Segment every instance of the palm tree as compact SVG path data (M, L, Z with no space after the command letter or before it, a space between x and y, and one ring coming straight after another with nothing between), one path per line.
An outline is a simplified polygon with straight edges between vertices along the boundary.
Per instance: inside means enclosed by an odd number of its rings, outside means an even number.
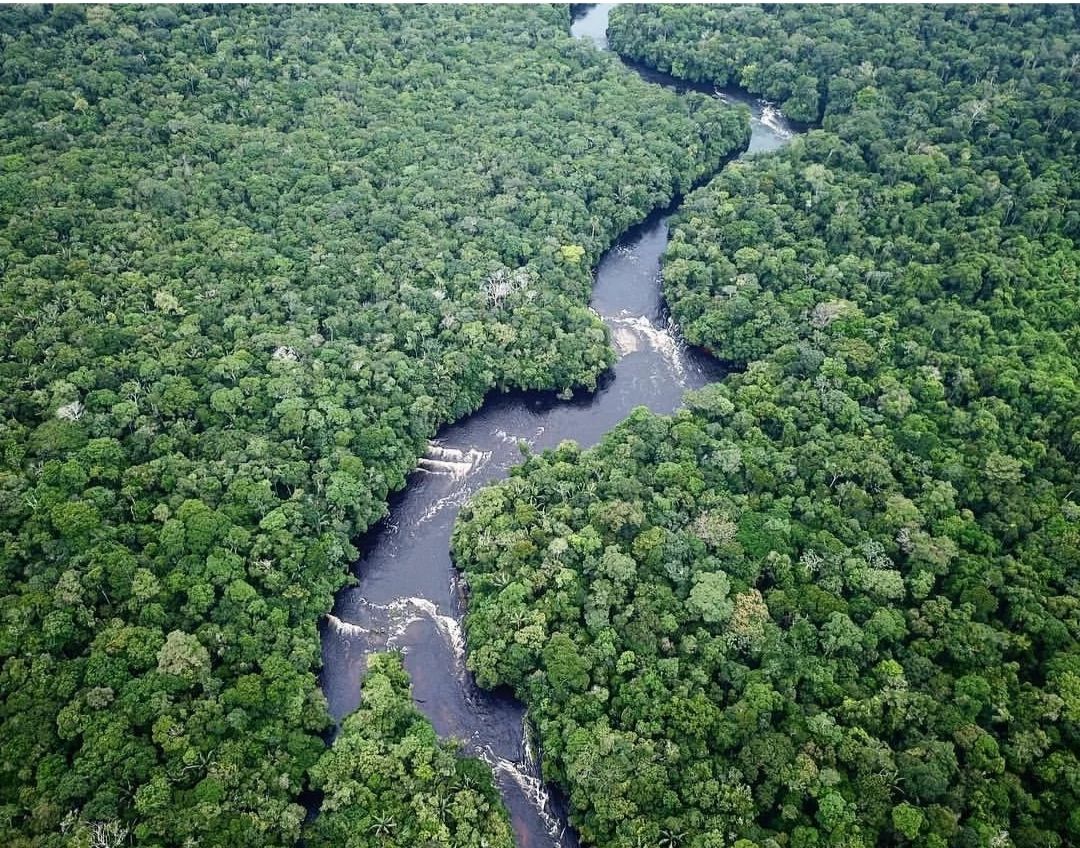
M661 848L678 848L686 836L686 832L676 832L672 829L666 829L661 831L660 839L658 843Z
M396 830L397 824L392 815L381 815L377 814L373 816L373 823L368 830L378 837L389 837Z

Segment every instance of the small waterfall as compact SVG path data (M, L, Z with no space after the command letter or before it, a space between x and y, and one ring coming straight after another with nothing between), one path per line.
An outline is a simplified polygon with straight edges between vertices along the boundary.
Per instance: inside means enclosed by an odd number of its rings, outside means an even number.
M487 463L491 456L491 452L472 448L466 450L444 447L435 442L430 442L424 456L419 459L417 469L431 473L446 475L456 480L462 479Z
M419 459L416 470L448 478L456 484L464 481L487 464L492 456L492 452L474 448L462 449L444 446L433 440L428 445L424 456ZM462 485L450 493L432 502L425 511L416 521L416 526L425 523L447 507L463 505L471 493L469 486Z
M522 754L524 764L532 770L536 771L538 767L532 736L531 726L527 714L523 716L522 729Z
M465 640L461 625L453 616L441 613L435 603L423 597L403 597L386 604L378 604L359 598L364 617L370 618L373 625L369 627L346 621L333 614L327 614L326 619L334 630L348 637L383 635L383 649L398 649L405 634L414 623L427 619L432 622L454 654L456 666L460 675L465 675Z
M646 316L635 316L622 315L605 319L611 328L613 342L621 357L641 350L645 346L665 359L676 376L681 379L685 374L684 345L678 334L676 325L670 319L665 327L658 327Z
M455 575L446 554L450 533L448 517L487 479L505 477L506 468L518 460L513 444L554 445L565 438L597 437L596 423L605 423L605 431L625 417L624 403L628 398L665 413L678 406L675 397L709 377L671 319L649 318L654 309L639 297L641 287L659 287L659 277L649 273L666 241L663 225L644 240L634 237L612 247L616 261L598 273L624 278L615 293L628 297L606 301L603 317L593 304L588 308L607 325L620 358L618 379L587 409L579 404L538 408L524 402L503 416L484 419L483 429L452 430L443 439L430 440L415 469L424 473L409 483L416 497L393 509L381 532L395 539L371 547L358 569L362 588L343 591L337 615L327 615L324 632L331 645L327 657L328 696L337 698L339 716L355 706L363 657L380 650L408 649L422 693L417 703L444 735L466 740L464 751L485 760L494 772L513 817L519 843L537 848L568 848L577 844L573 830L567 825L560 796L553 797L542 780L541 754L527 718L517 727L523 708L505 697L480 691L465 666L465 647ZM776 107L742 95L717 93L722 99L748 104L756 116L752 127L759 150L780 148L793 133ZM590 37L604 50L607 6L590 8L577 22L578 36ZM663 85L662 75L650 73L645 79ZM409 635L409 628L421 621L425 630ZM359 597L365 589L384 604ZM431 570L448 569L449 591L442 575ZM428 621L439 633L431 637Z
M535 755L528 715L522 717L521 757L520 762L496 755L488 745L477 748L477 754L500 776L513 782L537 812L554 844L559 847L566 845L566 825L562 817L556 810L554 800L540 774L539 763Z
M427 452L427 456L439 460L458 462L465 462L474 460L473 454L478 454L481 452L474 450L464 451L460 449L444 447L434 442L428 444Z
M775 105L763 102L760 123L769 129L779 138L785 139L792 137L792 131L787 125L781 112Z
M493 755L488 756L480 755L497 774L515 783L537 812L555 845L560 846L564 844L565 827L558 816L552 812L552 799L546 786L540 778L523 770L518 764Z
M428 599L415 597L404 599L405 604L421 612L423 617L429 618L435 625L453 651L461 674L465 673L464 663L465 655L465 641L461 625L456 618L439 612L435 604Z
M366 628L354 623L344 621L335 615L327 613L325 617L328 623L332 629L348 638L357 638L364 637L370 634L370 631Z

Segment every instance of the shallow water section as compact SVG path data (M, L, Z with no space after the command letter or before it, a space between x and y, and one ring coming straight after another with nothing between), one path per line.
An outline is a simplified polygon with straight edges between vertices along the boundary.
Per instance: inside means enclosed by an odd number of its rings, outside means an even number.
M520 462L522 444L536 453L569 438L591 447L639 405L666 414L680 407L685 392L723 377L723 369L704 353L686 346L667 313L661 297L660 259L668 240L668 210L658 211L627 233L603 257L597 270L591 305L609 327L619 360L597 390L563 402L548 394L514 393L491 397L478 412L438 433L403 490L391 500L389 515L360 541L362 556L355 569L359 583L342 591L322 626L323 686L333 716L339 719L357 707L367 655L389 649L402 650L413 681L414 699L442 737L460 739L464 752L480 756L492 766L511 815L519 847L576 846L561 800L542 783L523 707L507 693L478 690L464 664L463 606L448 548L453 521L461 505L482 485L505 477L510 467ZM747 103L754 116L750 152L777 149L792 135L786 123L767 105L730 92L717 92L724 99ZM606 49L605 29L610 5L588 7L575 19L571 32ZM668 76L636 69L648 80L684 91L688 87ZM713 95L712 88L692 86Z

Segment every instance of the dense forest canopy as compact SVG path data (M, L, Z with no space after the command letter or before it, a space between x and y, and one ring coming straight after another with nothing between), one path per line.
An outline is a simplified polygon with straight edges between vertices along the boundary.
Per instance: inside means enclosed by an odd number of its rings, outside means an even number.
M1080 842L1080 278L1077 136L1080 30L1073 7L650 7L614 9L610 42L632 58L722 85L732 80L784 103L798 117L823 124L779 153L736 163L688 198L675 222L664 268L665 295L690 340L743 367L743 372L689 397L688 409L666 419L641 410L591 452L564 444L473 499L455 529L455 555L470 588L469 661L482 683L514 685L539 727L548 775L567 787L584 842L604 846L847 846L900 845L1052 848Z
M928 128L938 97L960 97L979 122L989 122L1006 93L998 87L1011 81L1024 85L1042 101L1028 106L1057 116L1051 126L1060 124L1070 110L1071 94L1059 83L1077 71L1073 38L1077 13L1075 7L1011 6L990 14L974 5L944 5L914 9L877 4L827 5L720 5L706 8L690 5L626 5L615 8L610 15L609 42L623 55L687 79L724 86L735 85L780 104L785 114L795 120L817 124L824 115L848 112L856 95L869 85L909 97L906 120ZM981 96L997 94L987 103L980 104ZM877 91L862 93L865 100Z
M0 842L9 846L82 845L101 834L150 845L267 845L296 843L305 811L298 800L320 755L328 719L314 673L320 657L315 623L343 583L355 536L379 517L438 424L470 412L493 387L566 388L591 385L613 358L602 323L586 309L592 264L620 231L712 171L748 137L747 115L700 96L681 98L638 80L615 60L569 38L566 7L55 7L0 9L0 609ZM349 777L334 764L318 767L326 788Z

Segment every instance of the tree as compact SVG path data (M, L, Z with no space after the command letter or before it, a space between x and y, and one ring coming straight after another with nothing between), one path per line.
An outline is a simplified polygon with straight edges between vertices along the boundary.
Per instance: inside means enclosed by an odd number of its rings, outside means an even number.
M190 683L200 681L210 672L210 658L209 653L196 636L175 629L167 635L165 643L159 651L157 668L160 673L173 676Z

